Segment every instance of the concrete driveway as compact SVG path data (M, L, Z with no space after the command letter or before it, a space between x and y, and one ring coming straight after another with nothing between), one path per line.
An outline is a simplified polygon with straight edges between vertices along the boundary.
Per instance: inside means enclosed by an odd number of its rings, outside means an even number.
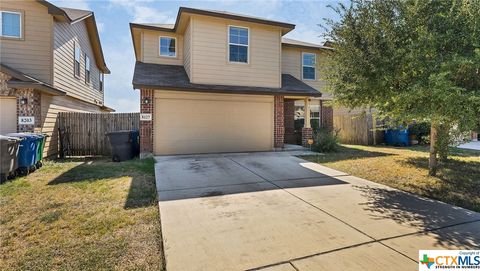
M349 175L297 158L289 152L238 154L157 157L156 177L167 271L178 270L379 270L417 270L418 249L471 249L480 247L480 214L439 202L419 197Z

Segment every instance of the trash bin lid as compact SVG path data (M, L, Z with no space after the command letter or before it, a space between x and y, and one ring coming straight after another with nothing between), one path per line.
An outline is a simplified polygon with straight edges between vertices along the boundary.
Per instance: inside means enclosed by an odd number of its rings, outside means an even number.
M18 137L6 136L0 135L0 140L3 141L20 141L23 139Z
M123 134L128 133L128 134L132 132L133 131L135 130L119 130L117 131L113 131L105 133L106 135L115 134Z

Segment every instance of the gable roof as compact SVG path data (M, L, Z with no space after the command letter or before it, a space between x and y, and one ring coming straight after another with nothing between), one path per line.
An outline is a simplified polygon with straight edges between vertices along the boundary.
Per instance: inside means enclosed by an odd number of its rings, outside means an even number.
M184 13L201 15L227 19L244 21L254 23L269 25L284 28L283 35L289 32L295 28L295 25L293 24L257 17L229 12L225 11L220 11L203 9L199 9L186 7L180 7L178 11L175 24L171 25L167 24L154 24L134 23L130 23L130 27L133 27L171 32L176 32L178 28L181 18Z
M43 0L37 0L37 2L47 7L49 14L55 16L59 16L64 19L69 23L72 24L85 20L86 25L88 34L92 47L95 57L96 64L103 73L107 74L111 73L106 64L106 63L101 44L97 26L94 14L94 12L88 10L84 10L68 8L59 7L54 5L47 1Z
M205 84L197 84L191 83L183 66L145 63L137 62L135 66L134 76L132 82L135 89L145 88L150 89L160 89L184 91L206 92L238 94L276 95L301 96L312 96L321 97L321 93L303 82L288 74L282 74L282 84L281 88L260 87L240 86Z
M2 63L0 63L0 71L12 77L8 82L7 80L7 86L11 88L32 88L37 89L52 95L63 96L67 93L58 89L47 83L28 75L21 72Z
M293 39L287 38L282 37L282 45L288 47L292 47L310 49L316 49L329 50L333 50L333 48L322 45L306 42Z

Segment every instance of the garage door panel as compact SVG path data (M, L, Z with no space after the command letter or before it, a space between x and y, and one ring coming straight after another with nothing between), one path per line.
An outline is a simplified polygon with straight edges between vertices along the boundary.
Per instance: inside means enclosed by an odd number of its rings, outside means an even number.
M17 131L16 98L14 97L0 97L0 134L3 135L10 133L13 133Z
M171 96L167 98L159 98L156 94L155 105L154 147L156 155L199 153L226 152L255 151L264 151L273 149L273 96L268 99L241 95L204 95L202 100L198 93L191 96L183 94L177 99Z

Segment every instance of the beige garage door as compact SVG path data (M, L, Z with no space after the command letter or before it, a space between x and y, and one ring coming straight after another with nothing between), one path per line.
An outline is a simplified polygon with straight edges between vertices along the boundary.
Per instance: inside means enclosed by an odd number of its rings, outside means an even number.
M155 96L154 137L154 151L156 155L207 153L255 151L268 151L273 149L273 97L269 96L187 93L156 91Z
M17 120L16 109L16 98L14 97L0 97L0 135L4 135L8 133L13 133L17 131L17 123L16 118Z

